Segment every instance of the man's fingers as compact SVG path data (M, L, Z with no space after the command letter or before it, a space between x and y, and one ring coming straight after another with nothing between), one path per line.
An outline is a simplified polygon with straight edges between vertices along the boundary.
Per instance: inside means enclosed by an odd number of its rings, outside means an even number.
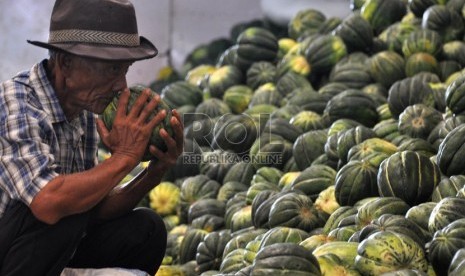
M127 88L121 92L118 102L117 110L116 111L116 117L126 116L127 112L127 107L129 99L130 93L129 89Z
M145 106L142 110L138 118L139 122L145 123L150 116L156 111L156 108L160 101L160 97L159 95L155 95L150 101L149 103L145 105Z
M134 102L128 114L128 117L132 118L136 118L140 116L142 110L146 107L147 101L149 98L150 94L150 90L148 89L144 89L142 92Z
M107 141L107 137L109 137L109 131L106 127L102 119L98 118L96 122L97 127L97 131L102 141L105 145L108 145L106 139Z
M178 150L182 151L184 141L183 132L184 132L183 128L182 123L179 119L179 112L178 114L175 110L173 113L174 115L171 119L170 123L174 132L174 136L176 143L177 147L178 145Z
M164 128L160 129L159 133L168 149L168 150L172 148L176 148L176 142L169 134Z
M162 109L153 117L149 123L149 126L151 129L155 127L161 123L165 118L167 114L166 110Z
M173 109L172 112L173 116L176 118L179 123L182 129L184 127L183 124L183 123L180 113L175 109Z

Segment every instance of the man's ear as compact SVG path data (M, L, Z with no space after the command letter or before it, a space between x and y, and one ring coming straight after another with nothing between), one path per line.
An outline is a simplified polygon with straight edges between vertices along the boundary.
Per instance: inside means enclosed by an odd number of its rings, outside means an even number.
M73 59L71 55L64 53L58 53L56 59L57 64L61 72L64 76L69 76L69 75L71 72L73 65Z

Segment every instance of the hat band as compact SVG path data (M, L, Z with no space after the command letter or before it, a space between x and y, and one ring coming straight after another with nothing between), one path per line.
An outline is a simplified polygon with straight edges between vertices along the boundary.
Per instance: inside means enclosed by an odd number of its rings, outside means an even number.
M134 47L140 45L139 34L131 34L110 32L96 31L90 30L68 29L70 30L51 31L49 35L49 43L85 43L106 44L114 46L125 46Z

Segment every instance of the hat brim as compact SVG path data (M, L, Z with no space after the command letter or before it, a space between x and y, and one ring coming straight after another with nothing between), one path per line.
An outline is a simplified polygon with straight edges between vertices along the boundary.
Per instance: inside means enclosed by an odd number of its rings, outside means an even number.
M79 56L104 60L113 61L134 61L153 58L158 54L158 50L149 40L144 37L140 36L140 45L136 47L126 47L112 46L97 44L69 43L53 43L53 44L44 42L27 40L27 42L33 45L44 48L57 51L62 51Z

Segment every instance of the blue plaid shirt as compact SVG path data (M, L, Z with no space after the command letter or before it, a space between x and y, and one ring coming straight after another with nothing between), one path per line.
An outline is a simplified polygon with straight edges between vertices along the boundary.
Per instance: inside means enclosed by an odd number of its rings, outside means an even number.
M51 180L60 174L68 174L89 169L96 165L98 144L99 139L95 123L96 115L85 111L78 118L68 122L45 72L46 60L33 66L31 70L22 72L11 79L0 84L0 218L7 209L17 200L29 205L36 194Z

